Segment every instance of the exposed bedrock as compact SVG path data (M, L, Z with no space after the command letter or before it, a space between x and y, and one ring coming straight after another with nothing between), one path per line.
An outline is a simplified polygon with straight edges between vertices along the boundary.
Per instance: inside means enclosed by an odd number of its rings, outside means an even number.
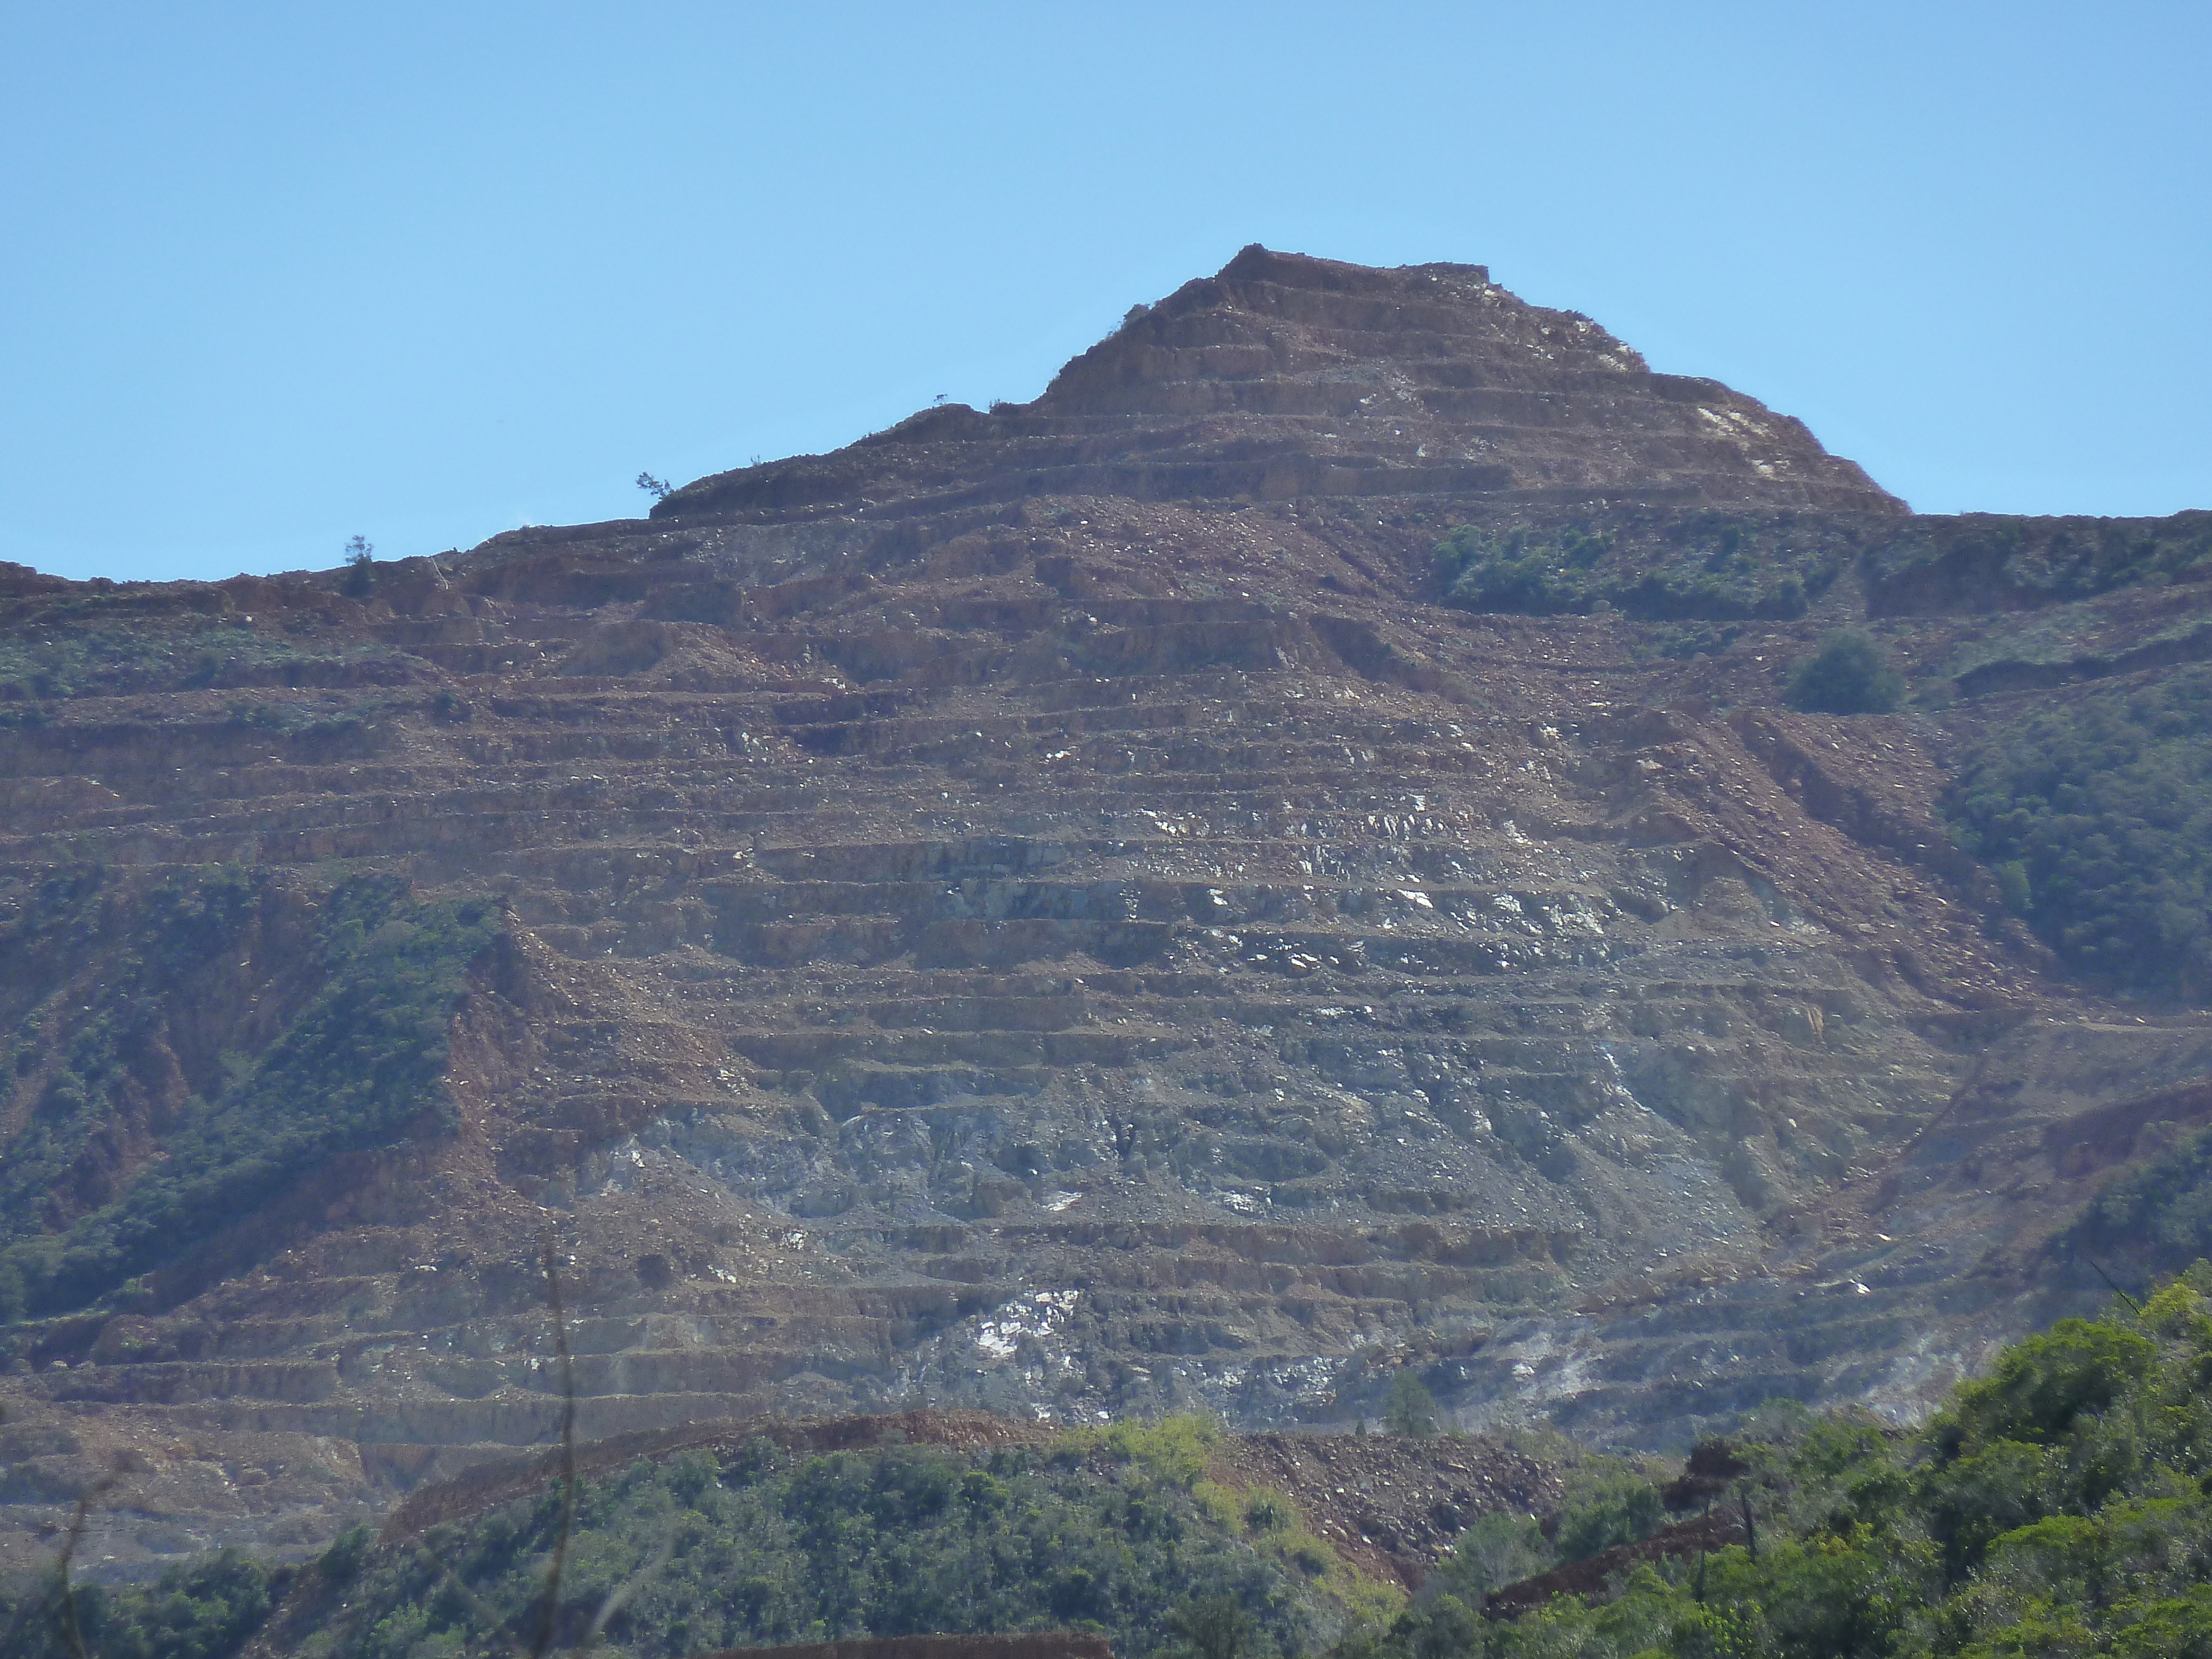
M2012 637L1970 651L1956 606L1972 562L1788 421L1714 385L1658 377L1594 324L1522 305L1469 266L1378 272L1254 252L1133 319L1019 409L935 410L844 452L702 480L643 521L511 532L470 553L378 566L365 595L336 573L166 587L0 580L0 628L46 679L0 708L0 1003L10 1042L0 1135L37 1180L4 1218L29 1278L5 1343L0 1544L29 1562L86 1482L124 1459L90 1560L127 1573L218 1540L299 1552L416 1483L548 1438L571 1387L591 1437L751 1413L973 1405L1065 1421L1200 1404L1255 1429L1370 1417L1406 1364L1468 1425L1541 1416L1616 1440L1673 1443L1773 1395L1916 1413L1991 1342L2100 1291L2037 1253L2100 1179L2211 1114L2212 1037L2196 1012L2123 1011L2072 988L1942 825L1948 749ZM1441 603L1431 549L1449 528L1575 510L1637 538L1716 512L1861 549L1795 616L1705 628L1626 615L1484 615ZM1922 594L1884 638L1953 708L1838 718L1779 708L1788 669L1827 632ZM2143 639L2186 636L2203 596L2185 583L2063 601L2066 659L2120 665ZM393 1050L331 1048L328 1012L424 1008L434 1090L376 1120ZM207 1163L216 1121L261 1137L160 1243L108 1247L102 1218ZM1914 590L1881 538L1922 538L1956 568ZM550 1249L574 1359L557 1363L544 1266Z

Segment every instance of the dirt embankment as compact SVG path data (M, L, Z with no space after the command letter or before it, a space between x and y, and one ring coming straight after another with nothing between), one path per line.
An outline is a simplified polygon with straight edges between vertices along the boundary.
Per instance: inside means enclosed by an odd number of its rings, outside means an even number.
M1668 1527L1647 1538L1616 1547L1503 1588L1484 1598L1484 1615L1495 1619L1511 1618L1541 1607L1560 1594L1595 1596L1604 1594L1610 1582L1638 1565L1666 1559L1684 1559L1747 1541L1742 1522L1727 1512L1717 1512Z
M1561 1490L1554 1473L1534 1460L1484 1437L1405 1438L1390 1436L1273 1432L1231 1437L1216 1455L1216 1478L1237 1487L1267 1486L1284 1493L1303 1514L1309 1527L1364 1571L1414 1589L1467 1526L1481 1514L1502 1509L1533 1514L1556 1508Z

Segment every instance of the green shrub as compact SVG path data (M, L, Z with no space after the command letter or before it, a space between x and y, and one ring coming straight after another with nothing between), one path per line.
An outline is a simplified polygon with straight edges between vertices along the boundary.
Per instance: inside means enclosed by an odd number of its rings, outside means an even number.
M1134 1464L1152 1477L1188 1489L1200 1479L1223 1431L1219 1423L1212 1418L1188 1413L1173 1413L1150 1422L1127 1421L1097 1429L1074 1429L1060 1437L1062 1449L1083 1456L1102 1450L1115 1459Z
M1170 1651L1187 1659L1240 1659L1251 1645L1254 1633L1251 1620L1234 1597L1217 1594L1191 1600L1170 1616L1170 1624L1182 1639Z
M2051 1332L2026 1340L2005 1353L1987 1377L1962 1385L1937 1439L1942 1444L1969 1447L2003 1439L2034 1446L2051 1443L2067 1436L2081 1416L2101 1414L2141 1382L2154 1356L2154 1344L2134 1332L2074 1318L2060 1322Z
M1666 1516L1658 1489L1650 1481L1630 1474L1613 1479L1564 1510L1560 1516L1555 1541L1560 1560L1582 1560L1617 1545L1636 1541L1659 1529Z
M1830 522L1802 520L1790 514L1739 514L1710 513L1680 516L1607 515L1549 526L1523 524L1499 529L1461 525L1435 545L1437 578L1448 603L1477 610L1533 614L1587 614L1602 608L1650 620L1785 618L1802 615L1856 555L1855 532Z
M1440 1590L1455 1595L1468 1605L1479 1606L1484 1595L1547 1570L1554 1565L1558 1554L1534 1517L1494 1510L1477 1517L1455 1540L1452 1550L1431 1577Z
M1383 1422L1388 1433L1410 1437L1432 1437L1437 1429L1437 1409L1435 1398L1410 1369L1401 1369L1394 1376L1385 1406Z
M1817 653L1800 664L1791 677L1785 701L1801 711L1848 714L1889 712L1897 706L1904 693L1904 678L1872 637L1859 630L1841 630L1829 635Z
M362 536L356 534L348 541L345 551L346 574L343 583L343 591L349 597L366 599L373 591L375 579L373 545Z
M1522 526L1496 535L1465 525L1452 532L1436 549L1449 599L1474 609L1545 614L1587 611L1599 595L1587 572L1607 550L1601 538L1570 527L1543 534Z
M2075 600L2130 586L2160 586L2201 580L2212 573L2212 514L2196 510L2160 520L2039 519L1991 515L1903 520L1869 552L1869 573L1878 598L1884 590L1907 592L1948 570L1985 592L1990 585L2044 603Z

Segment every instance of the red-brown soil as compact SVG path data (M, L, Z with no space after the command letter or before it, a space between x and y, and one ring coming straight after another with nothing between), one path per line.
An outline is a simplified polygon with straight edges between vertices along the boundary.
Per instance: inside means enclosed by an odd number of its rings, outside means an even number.
M1601 1597L1634 1566L1665 1559L1692 1560L1702 1553L1746 1542L1747 1537L1740 1519L1718 1511L1670 1525L1643 1540L1618 1546L1504 1587L1484 1597L1483 1613L1491 1618L1510 1618L1543 1606L1559 1595Z
M470 551L379 565L364 595L339 571L151 586L0 573L0 1139L16 1148L127 961L129 929L165 878L216 863L258 872L267 893L234 954L140 995L104 1102L25 1230L64 1227L159 1167L194 1107L269 1045L312 989L315 895L340 876L389 875L423 898L495 897L500 936L472 964L446 1044L453 1116L338 1159L186 1241L127 1289L0 1338L0 1565L43 1563L80 1490L124 1460L84 1559L92 1572L139 1573L221 1541L299 1555L420 1486L548 1445L562 1416L542 1242L556 1240L586 1438L939 1406L1069 1422L1201 1404L1249 1430L1350 1427L1410 1364L1462 1428L1534 1418L1640 1443L1677 1443L1773 1395L1917 1412L1993 1341L2092 1294L2036 1254L2097 1181L2212 1114L2212 1030L2197 1012L2122 1010L2069 985L1941 823L1956 744L2010 708L2212 650L2201 580L2058 602L2004 584L1955 521L1916 519L1790 421L1712 383L1655 375L1594 324L1525 306L1464 265L1375 271L1255 251L1135 318L1021 409L933 410L842 452L701 480L641 520L511 532ZM1495 615L1443 604L1431 549L1454 526L1540 526L1599 515L1622 562L1686 539L1719 568L1729 526L1834 552L1801 613ZM1836 718L1780 708L1790 666L1838 625L1871 626L1927 695L1911 714ZM1376 1498L1371 1521L1418 1544L1413 1514ZM81 890L73 932L33 921Z
M1503 1510L1533 1515L1552 1512L1560 1497L1557 1476L1540 1462L1486 1437L1407 1438L1389 1436L1274 1432L1231 1437L1217 1454L1215 1478L1240 1489L1267 1487L1289 1497L1311 1529L1370 1575L1417 1589L1426 1571L1447 1553L1461 1531L1482 1514Z

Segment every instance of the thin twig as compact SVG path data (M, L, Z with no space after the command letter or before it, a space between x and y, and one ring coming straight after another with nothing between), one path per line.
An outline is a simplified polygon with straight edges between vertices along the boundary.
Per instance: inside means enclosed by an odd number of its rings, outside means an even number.
M543 1259L553 1319L556 1351L560 1367L563 1407L562 1421L562 1494L558 1528L548 1572L544 1614L531 1659L541 1659L551 1650L558 1623L561 1587L576 1505L577 1486L575 1449L576 1400L571 1354L565 1327L565 1316L552 1237L547 1233L543 1242Z
M631 1597L663 1569L672 1554L678 1524L672 1520L652 1555L625 1582L609 1593L591 1623L579 1649L586 1650L595 1644L605 1627Z
M1702 1519L1705 1524L1700 1533L1698 1561L1694 1594L1695 1599L1701 1606L1705 1601L1706 1559L1710 1542L1710 1520L1712 1506L1709 1495Z
M2127 1304L2139 1320L2142 1316L2142 1310L2134 1298L2118 1286L2095 1260L2085 1252L2076 1250L2081 1259L2086 1261L2113 1292Z
M434 1553L425 1545L418 1543L415 1547L417 1565L426 1570L435 1582L456 1593L470 1607L474 1616L488 1628L496 1629L501 1621L495 1608L464 1581L451 1563Z
M86 1489L80 1497L57 1561L59 1601L58 1618L62 1637L72 1659L88 1659L80 1626L71 1576L74 1556L81 1542L93 1505L119 1481L120 1468L111 1464L110 1472Z

